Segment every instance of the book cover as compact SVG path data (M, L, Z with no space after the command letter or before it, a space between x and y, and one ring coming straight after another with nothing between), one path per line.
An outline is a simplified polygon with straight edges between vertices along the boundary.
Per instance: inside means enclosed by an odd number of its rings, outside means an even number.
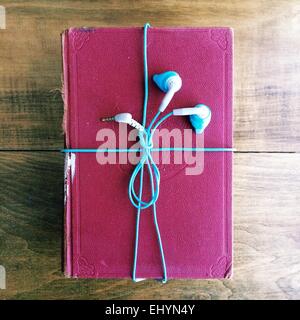
M156 203L158 220L162 239L169 278L226 278L231 276L232 270L232 152L192 152L180 162L176 157L183 152L174 152L168 155L170 163L164 160L161 152L158 161L161 177L159 198ZM77 149L122 148L124 135L116 123L101 123L98 119L122 112L129 112L141 123L144 94L143 56L143 28L71 28L63 33L64 117L64 127L66 148ZM128 183L135 164L128 163L129 154L110 154L68 152L66 156L65 175L65 274L70 277L91 278L130 278L132 274L135 235L136 211L128 199ZM232 148L232 77L233 37L231 28L149 28L147 45L149 84L148 120L154 116L164 94L155 85L151 79L154 74L176 69L182 79L182 88L173 98L168 108L190 107L200 103L208 105L212 112L212 121L198 140L206 148ZM137 274L138 278L162 278L162 269L151 209L144 209L141 214ZM183 117L173 117L162 126L169 132L176 129L182 132L190 127L188 119ZM129 134L133 129L127 128ZM171 138L171 146L175 143ZM165 142L159 142L160 147Z

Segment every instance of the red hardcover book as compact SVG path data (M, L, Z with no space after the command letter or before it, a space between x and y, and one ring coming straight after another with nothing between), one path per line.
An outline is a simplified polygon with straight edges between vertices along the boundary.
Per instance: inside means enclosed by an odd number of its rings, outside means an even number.
M170 164L158 163L161 175L160 192L156 205L159 224L169 278L224 278L231 276L232 264L232 152L205 152L201 154L201 164L174 163L175 151ZM105 137L105 129L116 134L116 149L122 146L118 123L100 123L99 118L114 115L121 112L129 112L141 123L144 94L143 56L143 28L72 28L63 33L64 93L65 110L64 125L67 149L95 149L108 144L109 134ZM125 161L128 154L105 154L110 163L100 164L100 153L66 153L65 228L65 272L67 276L89 278L128 278L132 276L135 234L136 210L128 200L128 183L134 166ZM159 90L151 79L154 74L175 69L180 75L183 82L181 90L176 94L168 107L168 111L180 107L190 107L200 103L208 105L212 112L212 120L201 137L206 148L232 148L232 30L228 28L149 28L148 33L148 46L149 101L147 115L147 123L154 116L164 93ZM162 278L162 268L151 208L142 211L140 225L139 247L137 265L137 276L141 278ZM162 126L169 130L176 128L183 131L191 126L185 117L173 117ZM199 169L197 174L186 174L189 167Z

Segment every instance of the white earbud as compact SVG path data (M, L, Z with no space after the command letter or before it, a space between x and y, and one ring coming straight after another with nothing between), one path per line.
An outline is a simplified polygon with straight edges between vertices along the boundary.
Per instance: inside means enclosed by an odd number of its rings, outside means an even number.
M153 80L162 91L166 92L166 94L161 103L159 107L159 111L162 112L164 111L172 99L175 93L181 89L182 84L182 80L178 73L177 73L173 71L168 71L166 72L161 74L157 74L153 76Z
M125 123L135 128L139 131L144 131L144 127L142 125L132 118L132 115L129 113L121 113L112 117L104 118L100 119L104 122L111 121L115 121L121 123Z
M205 105L201 105L201 107L194 107L184 108L174 109L173 111L173 115L178 116L179 116L198 115L199 116L203 119L207 118L210 114L210 109Z
M189 116L189 119L192 126L197 134L199 134L203 133L206 128L209 124L211 120L211 111L209 107L203 104L199 104L195 106L195 107L175 109L173 111L173 115L176 116Z
M170 77L167 81L167 85L169 89L166 94L161 103L159 107L159 111L162 112L164 111L169 104L173 97L176 92L179 91L182 85L182 81L179 75L178 76L174 76Z

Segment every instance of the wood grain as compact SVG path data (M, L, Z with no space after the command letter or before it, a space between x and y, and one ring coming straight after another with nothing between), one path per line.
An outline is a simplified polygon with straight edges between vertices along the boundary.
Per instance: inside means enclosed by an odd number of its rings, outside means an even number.
M7 30L0 30L0 145L2 149L55 149L63 147L63 136L61 132L62 103L59 93L61 86L61 57L60 34L64 29L74 26L142 26L147 20L156 26L230 26L235 30L235 148L244 151L300 151L300 85L300 37L300 4L298 0L216 1L155 0L149 1L104 1L3 1L7 14Z
M62 232L63 192L62 188L63 170L63 155L53 152L0 152L0 159L0 260L0 264L5 266L7 273L7 290L0 290L0 299L158 299L300 299L300 206L300 178L297 174L300 169L300 154L236 154L234 170L234 235L234 279L224 281L186 280L171 280L166 285L150 280L134 284L129 280L87 280L65 279L62 273L61 259L62 253Z

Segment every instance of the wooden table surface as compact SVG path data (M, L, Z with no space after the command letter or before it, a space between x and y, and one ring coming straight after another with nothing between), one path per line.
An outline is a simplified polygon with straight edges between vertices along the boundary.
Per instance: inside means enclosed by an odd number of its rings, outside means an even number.
M21 1L1 1L6 8L6 30L0 30L0 264L6 268L7 290L0 290L0 299L138 299L265 299L300 299L300 293L300 51L300 0L194 1L179 0L149 1L44 1ZM145 281L135 284L128 280L83 280L65 279L62 273L63 193L63 155L56 151L63 147L62 121L63 105L60 93L61 83L61 58L60 33L70 26L142 26L146 21L156 26L229 26L235 29L235 81L234 134L236 151L234 162L234 274L232 280L183 280L171 281L165 285L154 281Z

